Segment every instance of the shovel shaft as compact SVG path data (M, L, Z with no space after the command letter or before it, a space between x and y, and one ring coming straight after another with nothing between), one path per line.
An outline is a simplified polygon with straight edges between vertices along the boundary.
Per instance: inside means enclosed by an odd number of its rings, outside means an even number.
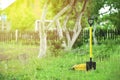
M92 58L92 27L90 27L90 35L89 33L90 37L90 58Z

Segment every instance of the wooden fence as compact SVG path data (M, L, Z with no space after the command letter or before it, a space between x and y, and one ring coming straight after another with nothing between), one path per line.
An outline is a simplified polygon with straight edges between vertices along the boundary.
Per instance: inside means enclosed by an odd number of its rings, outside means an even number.
M39 34L35 32L22 32L17 31L13 32L0 32L0 42L7 42L5 43L9 42L7 43L14 42L21 42L25 44L36 44L34 43L39 42Z
M104 42L104 41L109 39L110 40L115 40L113 41L117 40L115 41L120 40L120 30L96 30L95 33L95 37L98 43L100 43ZM79 36L78 40L76 42L77 47L78 46L85 43L85 44L88 43L89 43L89 30L83 30L81 34L83 35Z
M22 32L17 31L13 32L0 32L0 42L12 42L13 41L17 42L21 42L25 44L39 44L40 39L39 38L39 33L35 32ZM96 38L98 42L99 42L103 41L107 39L116 40L120 39L120 30L96 30L95 35ZM89 41L89 30L83 30L81 34L77 40L76 42L78 43L76 44L80 43L81 44L90 42ZM56 35L57 36L56 32L49 32L48 35L48 39L52 40L56 39Z
M105 41L103 40L110 39L115 40L120 39L120 30L96 30L95 32L95 36L98 42ZM83 42L88 42L89 38L89 30L84 30L82 36Z

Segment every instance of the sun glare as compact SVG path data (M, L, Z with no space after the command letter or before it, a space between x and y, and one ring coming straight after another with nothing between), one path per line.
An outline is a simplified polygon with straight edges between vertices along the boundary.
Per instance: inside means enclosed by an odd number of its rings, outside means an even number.
M9 6L16 1L14 0L0 0L0 10L3 10Z

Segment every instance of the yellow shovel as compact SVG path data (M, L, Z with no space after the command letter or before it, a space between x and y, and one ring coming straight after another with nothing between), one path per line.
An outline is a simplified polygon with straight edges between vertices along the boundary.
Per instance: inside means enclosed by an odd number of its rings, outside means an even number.
M75 70L88 70L86 71L93 69L95 70L96 68L96 62L93 62L92 59L92 26L94 22L94 19L90 18L89 17L88 22L90 25L89 33L90 39L90 61L87 61L86 64L78 64L73 66L72 69Z

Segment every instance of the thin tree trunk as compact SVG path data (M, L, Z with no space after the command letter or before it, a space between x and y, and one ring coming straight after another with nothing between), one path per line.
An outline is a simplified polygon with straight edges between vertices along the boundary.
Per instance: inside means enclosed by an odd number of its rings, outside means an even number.
M40 32L40 48L38 57L41 58L45 56L46 55L47 45L47 35L45 34L41 34Z
M46 2L43 8L43 11L41 19L40 28L39 32L40 34L40 46L39 53L38 57L41 58L46 55L47 45L47 37L46 30L45 21L47 10L47 2Z
M63 27L65 30L65 34L67 39L67 43L66 44L64 40L64 43L66 45L65 48L68 49L69 44L71 40L69 32L67 28L67 26L66 26L70 16L70 11L67 16L66 14L66 17L64 22Z
M95 25L93 27L93 37L94 45L97 45L97 40L95 35L96 29L97 24L95 22Z
M48 5L46 1L46 4L44 6L42 16L42 20L41 18L42 22L42 23L40 27L42 28L39 30L40 34L40 49L38 57L40 57L38 58L42 57L46 55L47 45L47 38L46 40L47 36L47 35L45 31L45 27L48 28L62 15L70 8L71 8L72 4L73 6L74 0L71 0L71 3L69 4L64 8L53 18L53 22L49 23L47 27L45 25L45 21L44 23L45 19L45 18L47 10L47 5ZM48 1L49 3L49 0Z
M60 41L63 37L63 33L59 19L57 19L56 22L57 27L57 31Z
M82 29L81 24L81 20L86 6L88 0L84 0L84 3L82 9L79 14L76 20L75 26L73 30L74 34L73 32L72 40L70 40L68 44L68 48L71 49L73 46L79 35Z
M73 33L72 40L70 42L69 48L70 50L73 46L79 35L82 29L81 24L81 20L83 13L81 13L77 19L76 23L76 27L75 25L76 29L74 30L75 32Z

